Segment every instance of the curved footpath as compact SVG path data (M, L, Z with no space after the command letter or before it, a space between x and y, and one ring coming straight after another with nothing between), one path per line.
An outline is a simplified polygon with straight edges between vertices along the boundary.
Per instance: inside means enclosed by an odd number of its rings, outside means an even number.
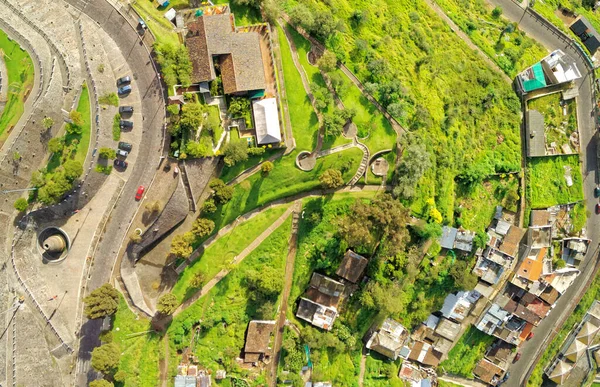
M565 38L563 34L556 32L556 28L545 24L529 12L525 11L521 6L510 0L486 0L493 6L500 6L503 10L503 15L511 21L519 23L519 28L535 39L550 51L560 49L571 56L584 76L575 83L580 93L577 99L577 111L581 143L585 200L588 213L595 214L596 199L594 198L593 191L597 181L596 141L594 140L595 128L595 116L594 112L595 98L593 87L593 75L589 73L589 69L585 59L581 57L579 53ZM595 269L600 238L600 216L592 215L587 220L587 235L593 241L582 265L582 272L577 280L558 301L548 316L534 329L535 335L531 340L525 342L521 349L523 359L509 368L510 376L505 385L510 386L526 385L531 371L554 335L560 328L583 293L587 290L588 282Z

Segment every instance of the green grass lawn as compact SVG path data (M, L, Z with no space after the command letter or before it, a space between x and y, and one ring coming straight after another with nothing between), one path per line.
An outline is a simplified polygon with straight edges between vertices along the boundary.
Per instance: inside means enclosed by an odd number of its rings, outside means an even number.
M364 382L364 387L402 387L406 385L398 377L399 366L401 363L400 359L394 362L387 358L382 356L372 350L371 353L366 359ZM391 373L392 377L388 378Z
M281 53L285 86L287 91L288 106L293 134L296 141L297 150L301 151L305 150L312 151L316 145L319 126L317 116L313 109L308 96L304 89L300 75L294 65L290 47L286 39L284 32L279 25L277 28Z
M249 270L260 270L267 266L284 275L286 257L291 226L291 217L284 223L243 261L223 279L206 295L200 299L184 312L175 318L168 331L169 337L178 349L182 349L190 344L192 325L201 320L202 331L192 345L193 352L202 360L202 365L214 371L224 368L231 374L246 377L249 373L236 366L235 360L244 346L245 336L248 322L257 317L258 304L250 298L251 293L245 284L246 274ZM260 382L264 383L264 378L260 377L252 385ZM268 319L274 319L274 315Z
M163 7L157 7L155 2L151 0L138 0L131 3L134 8L144 20L148 27L154 35L157 41L161 44L169 43L175 46L181 44L174 29L174 25L165 18L164 15L171 7L178 9L189 7L189 2L186 0L176 0L170 1L170 5L165 8Z
M480 48L511 78L515 77L517 73L530 66L548 54L546 49L519 29L512 32L506 31L509 21L503 17L496 18L492 14L493 7L483 0L466 1L454 0L437 0L436 2L445 12L464 32L468 34L471 40Z
M240 174L247 169L252 167L262 162L275 154L284 150L280 149L272 148L268 149L267 147L264 154L259 156L249 156L247 161L239 162L234 165L230 167L224 165L220 178L226 183L232 180Z
M487 349L495 339L495 338L480 331L471 325L460 338L449 353L447 359L440 364L440 369L442 368L447 372L451 374L455 374L469 379L473 379L472 373L478 361L482 359Z
M577 116L575 99L570 100L565 102L565 107L561 106L561 102L562 98L560 92L548 95L528 101L528 108L531 110L536 110L544 116L545 133L547 146L554 142L558 152L562 153L561 145L565 144L570 144L569 139L570 135L577 130ZM571 149L576 153L579 149Z
M582 175L581 175L579 159L578 155L571 155L567 156L560 156L537 158L530 159L528 162L528 185L527 190L528 200L531 208L535 209L540 208L546 208L558 204L564 204L571 203L583 200ZM565 172L565 166L570 166L573 185L569 188L564 176Z
M9 38L4 31L0 31L0 49L4 53L4 57L7 73L2 81L2 87L7 88L8 92L5 108L0 117L0 141L4 141L8 135L12 127L14 127L23 113L24 109L25 97L29 95L34 82L34 68L33 63L28 53L20 48L20 46Z
M199 259L185 269L182 273L179 279L171 291L178 299L182 301L188 298L198 290L189 284L196 273L201 272L205 274L205 283L212 278L231 261L255 239L285 212L289 204L286 204L269 209L244 222L239 224L231 231L220 238L205 250Z
M150 332L138 335L135 334L153 330L149 319L136 315L129 309L127 304L121 295L118 309L116 313L113 317L113 325L112 332L113 342L117 343L122 351L119 363L119 371L124 371L126 378L122 384L117 384L117 386L154 386L159 378L159 357L164 355L164 351L160 351L159 347L160 343L158 334Z
M506 209L516 212L519 186L519 181L518 176L513 174L490 178L473 188L467 188L461 185L457 186L457 203L463 209L460 217L463 227L469 230L478 231L484 231L489 225L494 215L497 204L501 204Z
M577 323L579 323L590 307L595 300L600 299L600 276L596 276L594 280L571 315L568 318L558 333L547 347L540 360L536 365L528 381L527 387L541 386L543 379L543 370L556 355L568 334Z

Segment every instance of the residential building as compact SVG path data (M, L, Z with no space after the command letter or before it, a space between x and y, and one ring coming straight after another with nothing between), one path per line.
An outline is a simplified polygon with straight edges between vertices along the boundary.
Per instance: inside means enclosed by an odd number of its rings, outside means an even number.
M583 238L565 238L562 242L562 258L566 263L569 267L578 268L585 257L585 255L591 242L589 239Z
M260 43L260 35L255 32L239 32L235 25L234 15L225 10L222 14L202 15L187 25L187 34L185 40L192 64L192 83L210 82L217 77L214 65L218 64L225 94L246 94L264 90L266 86L265 68Z
M482 256L479 256L474 268L473 273L478 276L481 280L490 285L495 285L500 279L505 270L504 266L501 265Z
M541 60L517 75L515 82L517 90L520 94L524 95L530 92L559 84L570 82L576 79L581 78L581 74L576 65L574 60L560 50L556 50Z
M446 318L440 318L439 322L434 331L434 333L450 341L450 342L454 342L458 337L461 331L461 327L459 323L454 322ZM444 345L439 345L442 347Z
M254 125L256 133L256 140L258 145L262 145L276 143L280 143L282 139L279 123L279 116L276 98L266 98L254 100L252 102Z
M473 250L473 241L475 236L474 232L466 230L460 230L453 227L443 226L442 231L442 235L440 238L440 243L441 247L449 250L454 249L464 252L469 253Z
M499 383L503 376L505 372L503 369L491 362L484 358L479 361L473 371L475 377L490 385L495 386Z
M318 327L328 330L330 330L337 316L337 308L344 288L343 284L330 278L317 273L313 273L308 289L300 300L296 316Z
M480 295L477 291L461 291L454 294L449 294L445 299L441 311L443 316L459 323L463 321L466 316L467 316L473 305L479 299Z
M432 345L423 341L416 341L410 351L408 358L410 361L417 362L425 366L436 367L439 363L441 359L442 354L433 348Z
M548 375L549 379L558 384L563 384L570 374L573 368L573 366L565 361L559 360L556 365L552 369L552 370Z
M573 33L579 37L583 44L593 56L600 47L600 36L596 30L592 25L588 19L583 16L581 16L569 26Z
M177 375L175 378L174 382L174 386L177 387L197 387L197 378L194 376L181 375Z
M364 271L368 264L368 260L364 257L360 255L349 249L347 250L337 271L336 270L336 274L342 278L352 283L357 283Z
M255 363L259 361L264 361L270 357L271 347L269 346L271 337L276 324L276 321L252 320L248 326L244 351L244 363Z
M422 368L415 364L405 361L402 365L398 375L399 378L408 382L411 387L431 387L437 385L437 375L433 369L429 368Z
M401 354L402 350L406 343L409 337L409 331L399 323L393 320L388 318L383 323L381 327L375 332L371 336L366 344L366 348L377 352L391 359L396 360Z

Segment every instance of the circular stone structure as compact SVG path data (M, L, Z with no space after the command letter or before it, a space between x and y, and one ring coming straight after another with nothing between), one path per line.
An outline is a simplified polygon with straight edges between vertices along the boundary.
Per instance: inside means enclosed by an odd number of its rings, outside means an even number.
M63 261L68 254L71 243L69 237L65 231L57 227L48 227L41 232L38 236L38 250L42 256L43 262L52 263L57 263Z

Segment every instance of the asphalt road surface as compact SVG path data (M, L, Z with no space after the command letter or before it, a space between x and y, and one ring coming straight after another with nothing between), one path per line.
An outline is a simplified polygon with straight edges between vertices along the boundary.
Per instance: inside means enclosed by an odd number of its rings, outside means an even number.
M570 310L569 305L577 295L585 291L585 284L593 271L598 254L598 244L600 240L600 216L596 214L595 208L597 201L593 193L597 178L596 173L597 166L596 155L594 100L593 89L593 77L587 73L587 67L585 61L572 46L568 45L562 37L556 35L543 24L511 0L488 0L492 5L502 7L504 16L510 20L519 23L519 28L539 42L550 51L560 49L572 57L583 77L575 83L580 92L577 101L578 122L581 139L581 151L583 163L584 193L586 198L587 208L590 215L587 224L587 235L592 240L588 254L581 266L582 272L579 278L561 297L551 312L534 330L534 337L529 341L525 342L520 350L522 353L521 360L509 368L510 376L505 385L510 386L525 385L524 379L530 369L535 365L534 361L537 355L546 348L545 338L555 329L560 329L559 323Z
M138 205L134 198L138 185L148 186L156 171L162 151L161 146L165 116L164 109L165 101L160 84L160 80L153 67L150 56L141 42L140 37L123 16L110 4L104 0L97 0L83 3L77 0L65 0L95 21L109 35L119 48L133 72L134 81L131 86L139 89L141 98L143 118L143 136L139 147L147 151L140 152L134 165L134 169L126 184L122 195L107 226L95 256L87 289L93 290L109 280L114 263L127 227L134 215ZM90 320L83 323L80 332L80 346L78 356L84 363L89 360L92 349L100 345L99 338L101 321ZM85 367L81 370L86 372L76 376L76 385L85 386L93 374L88 371L89 367Z

